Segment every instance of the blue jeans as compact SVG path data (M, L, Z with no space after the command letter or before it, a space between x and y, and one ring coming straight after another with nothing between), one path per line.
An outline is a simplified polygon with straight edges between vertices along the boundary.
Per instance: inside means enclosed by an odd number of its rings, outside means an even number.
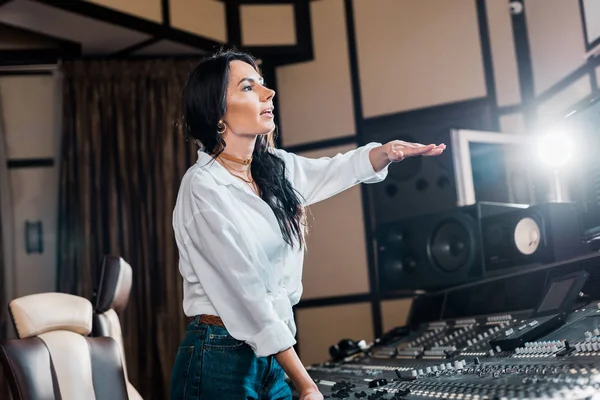
M273 356L257 357L247 344L232 337L225 328L198 323L198 316L191 321L186 330L184 338L179 346L172 373L170 385L170 400L288 400L293 398L290 388L286 382L284 372Z

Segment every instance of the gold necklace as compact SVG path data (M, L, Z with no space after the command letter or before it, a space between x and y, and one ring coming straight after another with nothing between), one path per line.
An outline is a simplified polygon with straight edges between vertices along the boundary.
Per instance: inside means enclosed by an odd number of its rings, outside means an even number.
M230 169L224 162L221 162L221 166L222 164L228 172L233 176L247 183L248 184L253 184L254 182L254 180L248 180L234 173L235 170ZM237 171L235 172L239 172L241 171Z
M252 161L253 157L251 156L250 158L246 159L242 159L229 155L226 154L222 152L219 155L219 157L221 157L227 160L235 162L241 164L245 165L249 165Z
M241 180L247 184L256 195L260 197L260 190L258 186L255 182L254 180L248 180L234 173L234 171L238 172L242 172L240 171L232 170L231 168L227 166L225 162L219 159L219 163L233 176Z

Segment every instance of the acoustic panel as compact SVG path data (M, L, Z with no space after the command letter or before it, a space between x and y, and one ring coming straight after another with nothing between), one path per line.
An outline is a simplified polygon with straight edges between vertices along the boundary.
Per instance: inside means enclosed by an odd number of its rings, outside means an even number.
M35 293L56 291L56 260L58 192L58 167L49 168L24 168L10 170L9 175L12 197L14 229L14 277L16 281L16 287L13 293L15 297L19 297ZM37 253L27 254L25 240L25 221L42 221L42 235L43 253Z
M559 120L563 118L573 105L592 93L592 89L589 75L585 75L580 78L554 96L538 105L538 118L541 124L545 122L550 123L554 120Z
M583 0L581 3L583 9L582 10L583 18L585 22L585 29L587 41L587 46L590 47L594 43L600 41L600 3L596 0Z
M295 45L297 41L295 31L294 8L292 4L281 4L277 5L241 5L240 10L242 45L246 46L284 46Z
M218 41L223 42L227 42L227 32L225 8L225 2L210 0L169 0L171 25L176 28L196 34Z
M585 49L582 24L578 0L525 0L525 6L526 20L530 46L536 96L542 93L580 66L585 62Z
M372 0L354 0L356 33L363 113L366 118L486 96L485 81L475 1L401 0L379 0L374 8Z
M307 251L304 266L303 280L304 290L303 299L319 298L364 293L369 292L368 269L368 263L365 244L364 223L360 186L355 186L328 199L310 206L308 212L309 231L307 241ZM331 156L351 150L353 147L338 147L299 155L312 158Z
M385 333L396 327L402 326L406 325L412 302L412 298L405 299L384 300L380 302L381 313L382 317L382 331Z
M125 1L119 0L85 0L87 1L131 15L150 20L155 22L162 23L162 9L161 0L129 0Z
M507 114L499 116L500 131L504 133L526 133L524 117L522 113L516 113L512 114Z
M312 61L277 68L277 82L281 119L282 143L286 146L291 146L351 135L355 133L351 80L350 75L343 0L321 0L310 2L310 8L314 57Z
M35 76L5 76L0 78L0 100L6 149L8 159L31 158L54 158L57 152L58 131L57 127L60 116L60 105L58 101L58 84L53 76Z
M508 5L505 1L486 0L486 10L490 41L497 102L499 106L517 104L521 102L519 86L518 67L517 65L511 17Z
M364 340L368 343L374 339L371 305L370 303L357 303L351 304L322 307L304 308L296 310L296 319L298 330L297 338L300 358L304 365L323 362L330 358L328 348L343 339Z

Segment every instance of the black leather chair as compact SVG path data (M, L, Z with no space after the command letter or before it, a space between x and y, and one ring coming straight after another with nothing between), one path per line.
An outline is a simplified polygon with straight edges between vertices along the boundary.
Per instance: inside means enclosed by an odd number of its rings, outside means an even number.
M93 311L91 303L88 299L63 293L42 293L19 298L10 302L9 309L11 318L19 339L9 339L0 343L0 360L14 400L68 400L75 399L124 400L128 398L125 376L120 352L118 344L111 338L92 338L86 336L91 332Z
M107 255L103 257L100 272L100 276L95 295L95 307L93 321L92 337L110 337L117 342L121 351L126 381L130 399L133 400L141 400L142 398L138 391L131 384L128 379L126 360L124 351L123 338L120 320L118 315L124 310L128 302L132 284L132 269L130 265L120 257Z

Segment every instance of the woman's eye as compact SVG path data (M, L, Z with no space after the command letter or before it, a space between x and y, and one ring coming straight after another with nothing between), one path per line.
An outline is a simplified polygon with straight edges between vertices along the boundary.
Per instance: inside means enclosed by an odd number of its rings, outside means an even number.
M244 86L243 90L245 91L249 91L253 89L252 88L251 86Z

